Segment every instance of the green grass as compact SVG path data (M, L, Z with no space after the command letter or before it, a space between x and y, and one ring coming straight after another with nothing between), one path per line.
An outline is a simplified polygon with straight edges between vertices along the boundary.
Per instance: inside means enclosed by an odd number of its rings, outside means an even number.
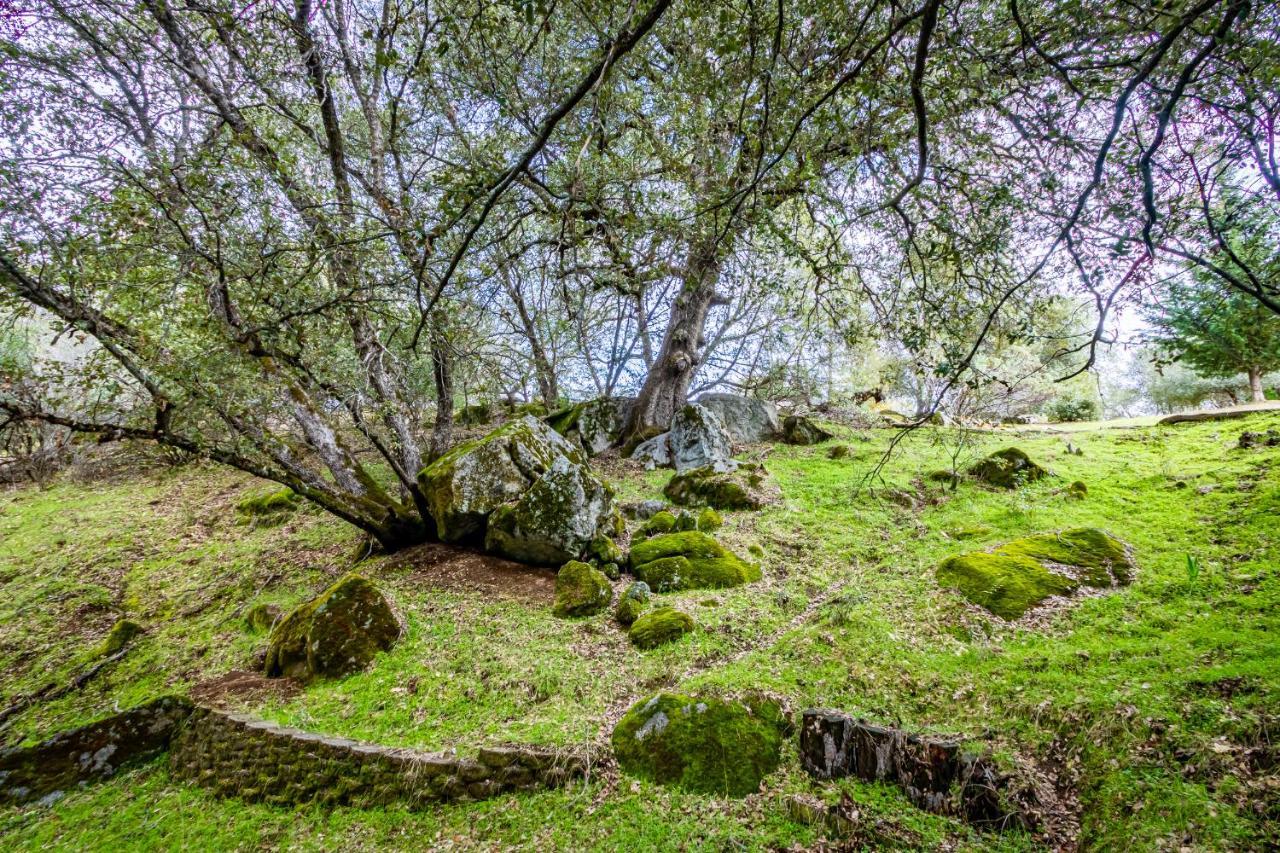
M486 743L605 744L610 721L639 698L659 690L778 693L795 708L830 707L910 729L959 735L986 744L1008 760L1042 761L1059 770L1080 798L1082 844L1091 849L1265 849L1280 842L1274 738L1280 706L1280 450L1236 450L1238 432L1275 423L1275 414L1236 421L1071 434L1083 456L1066 453L1066 437L1028 430L1015 443L1056 476L1012 492L925 482L926 472L966 465L1010 443L1009 433L968 435L958 452L954 430L920 430L907 438L879 479L870 477L893 433L840 434L851 455L829 460L825 447L775 447L765 461L783 491L783 504L760 512L728 512L719 537L740 554L762 546L764 581L730 589L661 594L655 599L694 615L699 627L692 636L651 651L637 651L608 613L582 620L555 620L548 605L437 586L396 556L364 562L359 569L390 594L407 627L404 639L363 674L312 686L293 699L252 701L246 708L290 725L389 744L468 751ZM251 662L266 640L243 630L243 615L257 603L298 604L348 569L354 531L306 510L273 529L236 526L235 503L263 485L217 469L192 467L121 482L19 490L0 497L0 690L6 699L70 677L92 660L114 622L126 617L145 627L127 655L81 691L17 714L4 738L27 741ZM286 811L218 799L170 779L162 760L46 807L0 810L0 832L23 847L156 849L174 847L416 848L451 845L476 848L755 849L814 844L819 831L788 816L787 796L851 797L866 820L880 820L892 843L912 848L1023 849L1030 839L979 835L957 822L920 813L891 787L809 781L788 744L782 767L755 798L723 800L606 776L584 787L410 814L391 810ZM1036 534L1081 527L1103 529L1132 546L1136 568L1130 586L1075 600L1029 623L1008 624L937 584L935 569L944 559ZM615 480L624 501L660 496L667 474L634 471ZM1066 493L1075 479L1089 484L1084 500ZM907 492L913 510L881 496Z

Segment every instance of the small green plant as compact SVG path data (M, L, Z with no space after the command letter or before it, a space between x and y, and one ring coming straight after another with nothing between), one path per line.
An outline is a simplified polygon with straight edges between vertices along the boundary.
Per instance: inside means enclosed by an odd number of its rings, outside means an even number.
M1189 589L1195 589L1201 572L1201 565L1197 557L1191 554L1186 554L1186 568L1188 584Z

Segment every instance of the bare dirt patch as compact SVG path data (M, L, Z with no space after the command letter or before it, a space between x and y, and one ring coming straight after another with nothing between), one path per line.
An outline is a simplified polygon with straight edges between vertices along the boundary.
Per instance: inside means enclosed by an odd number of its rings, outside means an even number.
M523 600L550 603L554 598L556 574L554 570L529 566L462 547L440 543L429 543L397 553L387 568L407 569L410 573L409 579L431 586L455 591L478 592Z
M195 703L214 708L226 708L236 704L272 697L287 699L301 692L301 685L290 678L267 678L260 673L241 670L232 670L191 687L190 697Z

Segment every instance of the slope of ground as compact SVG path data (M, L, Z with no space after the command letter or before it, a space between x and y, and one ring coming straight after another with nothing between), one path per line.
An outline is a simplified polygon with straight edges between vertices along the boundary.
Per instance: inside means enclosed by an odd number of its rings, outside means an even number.
M220 700L289 725L386 744L465 751L489 743L604 744L613 722L633 701L658 689L729 692L762 689L785 695L794 707L832 707L878 722L983 741L1008 761L1035 761L1079 801L1081 842L1088 847L1260 849L1280 842L1278 751L1272 744L1280 702L1280 541L1280 448L1237 449L1239 432L1276 426L1276 415L1260 414L1239 421L1072 434L1083 455L1068 454L1066 436L921 430L907 437L875 477L892 431L840 435L852 453L830 460L826 446L757 448L782 488L784 503L759 513L728 513L724 537L742 551L754 543L764 549L765 581L737 589L663 595L698 618L696 634L670 647L638 653L607 615L568 622L550 616L549 575L430 546L360 564L392 598L407 627L406 637L364 674L291 692L249 690ZM265 640L244 630L244 616L255 603L299 604L350 567L357 537L339 522L303 510L275 528L237 524L235 502L268 486L219 469L192 466L110 482L64 483L0 495L0 701L4 743L30 741L164 692L185 691L234 669L250 669ZM863 843L925 849L1034 849L1028 837L981 835L957 822L920 813L892 788L851 782L815 784L800 772L793 747L761 794L735 802L659 788L619 775L606 764L588 785L418 813L345 809L293 812L220 799L171 779L163 759L47 806L0 810L0 832L26 845L74 848L261 847L343 848L408 847L784 848L817 844L819 830L791 818L786 801L794 794L852 798ZM936 585L933 568L945 557L1034 533L1079 526L1101 527L1133 546L1139 571L1131 586L1008 624ZM1013 492L990 491L965 480L953 492L926 477L1015 442L1056 476ZM121 616L145 627L127 653L77 690L43 701L41 689L65 684L101 659L100 643ZM659 497L666 475L615 462L605 466L627 499ZM1087 482L1087 498L1072 498L1067 484Z

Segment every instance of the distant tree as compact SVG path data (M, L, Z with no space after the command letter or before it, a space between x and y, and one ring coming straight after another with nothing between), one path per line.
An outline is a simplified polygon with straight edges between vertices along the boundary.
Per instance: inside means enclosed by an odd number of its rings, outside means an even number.
M1263 375L1280 368L1280 317L1248 294L1226 290L1209 281L1206 274L1198 274L1190 281L1171 285L1159 310L1150 316L1154 329L1154 338L1167 361L1180 361L1205 377L1229 377L1243 373L1247 375L1251 399L1256 402L1266 400Z

